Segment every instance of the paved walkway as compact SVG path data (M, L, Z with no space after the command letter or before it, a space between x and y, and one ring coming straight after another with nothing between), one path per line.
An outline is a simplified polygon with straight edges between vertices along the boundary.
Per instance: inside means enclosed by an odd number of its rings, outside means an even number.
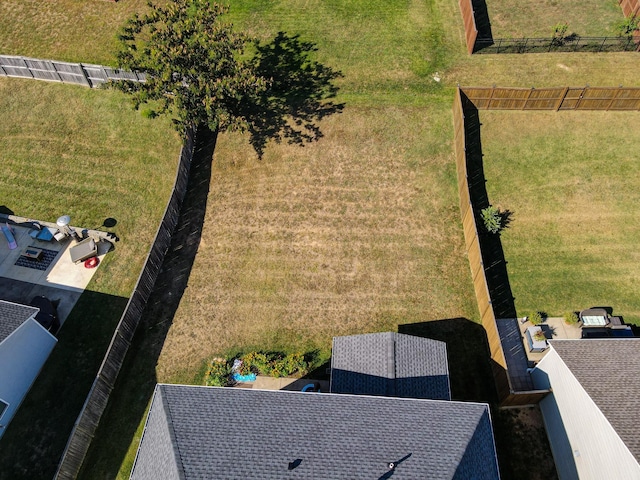
M497 325L510 379L514 389L520 391L533 390L533 384L527 368L540 361L549 350L536 353L529 351L524 333L528 327L534 326L530 321L522 322L515 318L495 320ZM567 325L562 317L549 317L540 325L548 340L553 339L581 339L581 328L576 325Z
M534 389L532 380L528 372L528 361L525 349L522 340L521 332L518 326L518 320L514 318L508 319L498 319L496 322L505 358L507 364L508 374L511 381L512 388L517 391L528 391Z
M306 385L311 384L319 383L322 392L329 393L330 382L326 380L322 380L320 381L311 379L286 377L282 378L269 377L259 375L254 382L243 383L238 385L241 388L249 388L265 390L278 390L301 391Z

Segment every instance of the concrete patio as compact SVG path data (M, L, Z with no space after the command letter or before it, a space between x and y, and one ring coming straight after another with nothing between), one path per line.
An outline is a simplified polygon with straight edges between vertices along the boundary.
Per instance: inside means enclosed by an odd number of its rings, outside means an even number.
M279 378L260 375L259 374L254 382L236 384L236 387L243 388L251 388L263 390L282 390L301 391L306 385L310 384L319 383L322 392L329 392L329 380L317 380L300 378L284 377Z
M39 295L44 295L52 301L59 302L57 306L59 319L62 325L80 296L99 267L86 269L83 263L74 264L68 251L77 242L68 237L59 242L54 239L50 241L44 241L32 238L29 234L31 229L17 225L11 225L18 248L10 249L4 235L0 235L0 299L16 303L29 304L32 298ZM51 263L43 270L22 266L16 264L27 247L31 247L57 252ZM101 261L111 246L105 242L99 242L98 247L98 256Z
M529 370L547 354L548 348L542 352L531 352L524 333L528 327L535 326L529 321L523 319L507 318L505 319L497 319L496 322L511 384L515 391L529 391L534 389ZM577 325L567 325L562 317L548 317L540 326L547 340L556 339L581 339L581 328Z
M563 317L548 317L543 323L539 324L547 340L560 339L580 339L582 333L581 328L578 324L570 325L566 324ZM534 326L530 321L523 323L520 319L518 323L520 328L523 345L529 361L538 363L546 354L548 349L543 352L530 352L526 340L524 333L528 327Z

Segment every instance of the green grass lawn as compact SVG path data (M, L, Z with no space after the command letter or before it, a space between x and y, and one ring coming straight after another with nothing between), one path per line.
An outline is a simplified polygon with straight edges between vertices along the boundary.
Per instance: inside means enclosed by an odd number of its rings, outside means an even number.
M146 0L128 0L116 2L105 1L65 0L46 1L34 0L3 0L0 4L0 42L0 53L10 55L19 55L76 62L112 64L115 58L113 54L116 44L116 32L129 16L145 8Z
M451 104L455 85L555 86L560 85L640 85L638 54L564 54L467 56L457 1L435 0L346 1L342 0L232 0L230 18L236 25L265 40L282 30L318 44L317 59L343 72L339 101L347 102L344 114L323 122L324 139L304 148L270 144L262 161L257 160L241 134L221 134L216 151L204 232L187 289L152 376L161 381L198 382L204 363L216 354L249 349L319 350L319 359L326 359L333 335L396 329L401 325L449 318L478 319L460 223L452 142ZM66 185L76 195L91 188L91 198L72 214L75 221L98 225L108 216L115 217L123 240L90 287L117 306L128 296L150 242L146 229L154 232L173 178L178 145L166 122L143 120L116 93L4 79L7 91L0 103L10 105L24 96L42 107L16 106L2 127L18 129L18 116L34 107L39 114L18 133L26 139L13 147L12 186L20 182L30 160L50 147L57 157L67 154L85 167L76 169ZM115 32L130 12L144 8L144 2L124 0L117 3L68 0L47 3L9 0L0 3L1 17L7 19L0 28L0 53L99 63L112 63ZM131 436L116 438L100 430L82 478L128 478L144 419L144 414L131 421L139 427ZM29 195L28 182L14 210L19 213L28 207L57 219L60 206ZM114 393L116 399L132 399L144 405L149 399L136 397L136 383L148 382L133 368L123 370L131 389ZM82 180L103 166L112 190L84 186ZM53 120L43 113L52 92L64 92L62 112ZM100 342L109 341L116 313L100 332ZM88 113L102 104L101 114L76 113L78 103L89 103ZM126 417L115 408L104 424ZM48 455L21 456L20 466ZM20 453L17 437L5 461ZM39 389L33 402L47 401L46 389ZM83 342L89 342L89 332L77 319ZM75 344L62 349L59 357L73 355ZM37 129L49 131L45 141L38 143ZM527 459L505 457L505 462L522 463ZM64 373L61 367L45 377ZM83 378L91 380L89 365ZM77 196L62 196L68 203Z
M4 166L0 182L0 204L17 215L53 222L63 213L71 215L73 225L100 229L106 218L116 218L117 224L112 229L120 238L114 251L108 254L60 332L59 341L41 374L2 439L0 453L0 478L51 478L72 427L103 357L115 327L134 285L158 225L171 190L180 147L179 139L167 121L152 122L134 111L121 93L27 80L0 78L0 163Z
M624 20L624 15L617 0L543 0L527 2L516 0L486 0L487 8L494 38L513 38L532 37L549 38L553 36L554 28L557 24L568 24L566 35L574 33L583 37L594 36L616 36L616 24Z
M637 127L640 116L639 112L508 112L482 111L481 116L485 174L490 202L515 212L513 223L502 235L509 276L519 314L540 310L556 316L597 305L609 305L628 322L640 324L640 302L635 289L640 273L636 243L640 233L637 220L639 214L640 168L637 161L637 151L640 138Z

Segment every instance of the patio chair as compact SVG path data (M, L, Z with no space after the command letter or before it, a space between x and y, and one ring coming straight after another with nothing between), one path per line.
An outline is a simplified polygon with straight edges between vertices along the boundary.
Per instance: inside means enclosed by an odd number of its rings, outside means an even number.
M82 262L87 259L97 255L97 244L93 238L89 237L81 241L69 249L70 255L72 260L75 264Z

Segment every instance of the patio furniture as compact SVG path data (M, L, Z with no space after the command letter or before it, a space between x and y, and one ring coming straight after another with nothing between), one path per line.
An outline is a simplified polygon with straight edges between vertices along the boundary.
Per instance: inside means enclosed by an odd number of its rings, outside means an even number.
M43 253L41 249L36 248L32 247L27 247L21 254L22 257L25 257L30 259L39 260L42 256Z
M97 255L97 244L93 238L89 237L81 241L69 249L70 255L73 262L77 264L77 263L85 261L89 258Z
M5 223L1 228L4 235L8 243L8 246L10 250L17 248L17 243L15 239L13 229L7 224L9 223Z
M589 308L591 309L582 310L579 314L579 318L582 323L582 328L595 328L604 327L609 324L609 317L608 313L605 309L601 308Z
M542 340L537 338L543 335L543 329L539 326L534 326L526 328L525 335L530 352L534 353L541 352L545 351L548 347L546 339Z
M58 231L57 229L48 227L44 227L39 229L35 228L29 232L31 238L43 241L51 241L54 237L54 236Z

